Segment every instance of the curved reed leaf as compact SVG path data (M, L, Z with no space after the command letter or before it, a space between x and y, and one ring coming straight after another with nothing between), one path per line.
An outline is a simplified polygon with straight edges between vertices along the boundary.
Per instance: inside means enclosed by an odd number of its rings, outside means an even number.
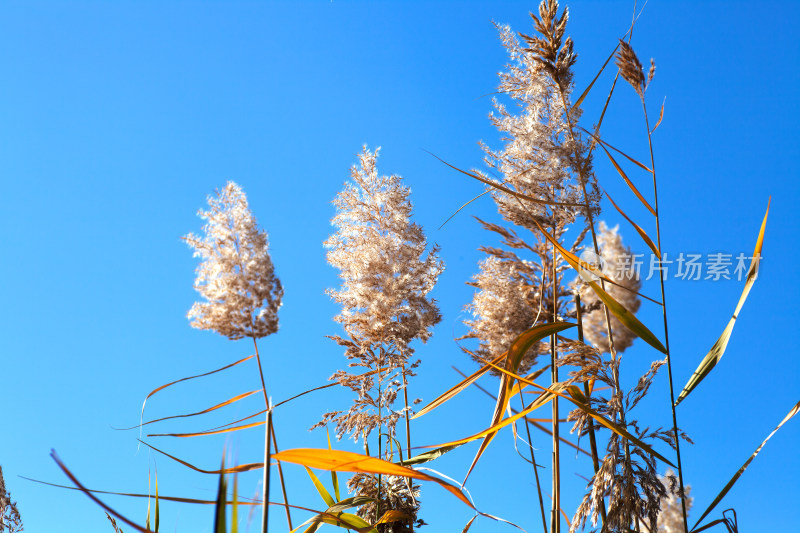
M336 502L318 478L308 467L304 467L318 492L329 508L334 505Z
M54 450L51 450L51 456L59 467L76 486L80 490L86 494L91 499L106 511L135 529L136 530L143 533L151 533L151 530L143 528L134 522L120 514L100 500L84 487L62 462Z
M770 198L759 233L743 291L732 316L722 333L691 377L675 402L676 406L691 393L719 362L724 354L738 316L757 277L760 262L761 252L771 198Z
M204 436L237 431L259 426L265 424L265 420L253 423L239 426L216 430L192 433L176 433L154 434L148 434L148 437L161 437L165 436L185 438L190 437Z
M737 471L705 511L692 529L694 532L700 523L716 506L724 497L738 480L766 443L783 425L800 411L800 402L798 402L777 426L764 440L753 453Z
M255 394L262 392L260 388L259 389L240 394L224 402L215 405L201 411L187 414L175 415L152 420L142 423L138 425L126 428L113 428L120 430L125 431L142 427L142 426L167 420L178 418L197 416L208 413L231 404Z
M347 472L393 475L403 477L409 477L422 480L435 482L450 492L474 510L474 506L458 488L446 482L424 473L383 460L356 453L335 450L298 448L283 451L273 455L275 459L314 468Z
M417 418L431 411L457 395L491 369L493 365L486 364L477 371L466 378L435 399L429 404L416 413L411 419ZM508 352L505 352L491 361L494 364L499 363L507 356Z
M143 441L138 440L143 444L163 455L168 457L181 464L201 473L211 474L215 474L244 472L263 468L264 464L262 463L251 463L221 470L205 470L197 467L189 463L171 455Z
M558 333L566 329L576 326L576 324L561 322L542 324L533 327L524 332L515 339L508 351L508 355L505 362L505 371L502 375L499 392L491 422L491 426L497 425L503 417L508 407L514 385L516 381L511 375L515 375L525 353L538 342L545 338ZM465 477L464 484L477 463L484 451L496 434L496 431L486 434Z
M214 528L215 533L227 533L226 530L227 488L226 477L224 473L220 473L219 477L217 499L216 498ZM224 454L221 465L221 472L225 472L225 467Z
M447 166L459 172L482 182L490 186L507 194L536 203L554 206L577 207L583 207L583 204L577 203L556 202L544 200L526 195L505 187L498 183L487 179L479 175L463 170L448 163L429 151L425 150L428 153Z
M644 170L652 174L652 169L618 149L582 127L578 126L579 130L580 129L592 137L596 142L609 148L615 151L626 158L630 161L638 166Z
M605 291L595 282L589 282L588 284L594 291L612 314L623 324L640 338L661 352L666 354L667 350L657 337L629 311L610 295Z
M376 523L375 525L386 523L396 522L401 521L412 521L413 517L401 511L397 510L387 510Z
M595 83L617 51L619 44L617 44L614 49L600 69L592 81L583 92L577 100L572 106L572 109L579 108L583 101L590 91Z
M653 208L631 181L601 141L599 144L604 151L619 174L631 190L645 207L650 211L653 216L657 216L657 212Z

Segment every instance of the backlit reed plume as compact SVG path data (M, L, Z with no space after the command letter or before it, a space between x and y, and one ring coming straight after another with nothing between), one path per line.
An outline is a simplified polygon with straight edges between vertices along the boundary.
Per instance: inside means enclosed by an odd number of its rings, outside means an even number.
M249 209L246 197L240 186L231 181L214 196L208 198L209 207L207 211L199 210L198 215L207 222L203 228L203 238L191 233L183 238L194 250L194 256L203 259L197 270L197 276L194 287L206 301L195 303L188 314L192 327L212 330L233 340L245 337L260 338L276 332L278 328L278 310L281 305L283 290L279 280L275 275L269 252L267 233L258 228L254 217Z
M624 245L618 231L618 227L610 228L602 221L598 225L597 238L601 258L604 264L603 270L607 276L620 285L606 283L605 291L632 313L636 313L641 305L641 301L637 293L641 287L640 275L633 262L633 256L630 249ZM610 353L611 347L609 342L606 318L600 299L589 286L583 285L580 290L580 297L585 309L582 318L583 333L587 342L605 353ZM623 325L615 316L611 315L610 319L615 351L620 353L632 345L637 336ZM581 277L575 281L580 285Z
M358 395L349 410L326 413L319 425L332 422L339 438L348 433L356 440L362 435L366 442L372 430L379 429L378 455L390 458L390 444L396 436L398 420L410 416L406 388L408 381L419 362L411 359L414 351L409 345L415 338L427 342L433 326L441 320L437 303L428 296L444 267L437 255L438 247L429 249L422 227L411 221L412 205L409 199L410 190L397 175L379 175L376 166L378 151L370 152L365 146L359 156L359 164L351 167L351 180L334 199L337 212L331 223L338 230L325 241L328 262L339 270L341 288L327 292L342 307L335 319L343 326L345 335L330 337L345 348L345 355L357 373L341 370L331 377ZM394 505L409 511L418 508L415 498L416 488L404 480L386 479L386 484L369 475L356 475L348 485L361 495L376 497L379 489L381 509ZM374 503L359 509L359 514L372 518ZM393 404L401 391L404 395L405 406L397 408ZM381 525L384 531L400 531L396 525ZM406 423L406 443L410 442Z
M23 531L23 523L17 507L17 502L13 501L11 497L11 493L7 491L3 474L2 467L0 467L0 533L17 533Z

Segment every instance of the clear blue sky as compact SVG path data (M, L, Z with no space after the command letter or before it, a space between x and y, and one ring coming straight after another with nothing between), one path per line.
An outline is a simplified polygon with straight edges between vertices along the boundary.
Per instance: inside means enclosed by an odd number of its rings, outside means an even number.
M427 402L459 379L451 367L473 368L454 343L472 290L463 284L476 272L477 246L494 242L469 215L494 218L495 207L488 198L475 203L438 231L439 224L482 188L433 159L424 148L461 167L481 167L480 139L498 147L498 136L486 119L505 55L490 20L530 33L533 2L335 2L4 2L0 8L0 201L5 253L0 268L5 303L0 310L3 407L0 462L29 532L110 532L102 510L80 493L38 485L17 476L68 483L48 455L52 447L87 487L114 491L147 492L148 461L157 460L161 494L212 498L217 478L198 474L137 448L136 434L111 429L136 424L146 392L174 379L214 369L251 353L251 345L191 329L184 315L193 302L194 259L179 237L201 228L196 213L209 193L232 178L244 187L259 223L270 233L273 261L286 289L280 332L260 343L268 362L267 384L276 402L322 383L345 362L341 349L323 336L339 332L332 318L338 310L323 292L337 284L336 272L326 264L322 242L331 233L332 200L362 144L382 148L379 170L402 175L412 188L417 220L440 246L447 269L435 291L444 316L431 341L417 349L423 363L411 393ZM695 497L695 517L798 399L800 372L795 337L800 312L796 262L799 192L797 165L798 3L686 2L651 0L637 25L632 43L643 61L654 56L659 70L647 95L653 114L666 96L665 119L654 138L661 190L664 250L675 253L751 252L768 197L773 196L761 275L745 307L722 363L679 409L680 424L697 443L685 448L685 475ZM719 508L736 507L741 531L791 532L800 492L800 420L794 420L777 433ZM740 294L741 283L670 281L667 288L675 380L681 386L726 324ZM468 485L479 508L537 531L529 469L512 449L510 433L495 440ZM628 25L633 2L575 1L571 3L570 33L576 42L578 91L586 86ZM148 404L147 418L194 411L260 385L252 364L175 388ZM417 444L434 444L482 430L491 418L493 401L471 390L441 410L420 419L413 433ZM348 393L328 390L298 401L275 414L280 447L324 446L324 433L306 431L327 410L349 406ZM203 467L216 467L226 440L236 447L241 462L259 461L261 432L257 429L230 438L149 441ZM603 135L641 158L647 152L635 93L626 85L616 93ZM472 514L438 486L424 486L422 516L430 525L422 531L460 531ZM212 509L165 503L162 508L162 531L210 531ZM644 424L669 425L665 372L639 415ZM205 429L258 409L258 396L210 419L164 425L167 431ZM289 467L291 503L314 507L320 502L302 469ZM589 464L567 458L565 507L574 509ZM607 162L597 158L597 169L604 186L639 216L633 199ZM458 479L463 478L476 447L464 447L431 466ZM640 341L626 355L629 384L656 356ZM594 122L611 81L606 75L586 104L587 124ZM111 505L143 523L145 502L106 496ZM634 233L605 205L604 219L621 225L627 243L644 252ZM658 310L644 305L640 318L660 333ZM470 531L486 532L508 527L481 518ZM242 493L253 494L258 475L242 476ZM283 518L275 509L273 526L280 532Z

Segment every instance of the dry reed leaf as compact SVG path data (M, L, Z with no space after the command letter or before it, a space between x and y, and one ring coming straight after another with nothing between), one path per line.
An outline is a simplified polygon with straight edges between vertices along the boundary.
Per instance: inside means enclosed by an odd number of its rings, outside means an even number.
M456 385L452 387L435 399L429 404L416 413L411 419L417 418L431 411L457 395L491 369L492 365L486 364L477 371L466 378ZM505 352L491 361L493 363L499 363L506 357L508 352Z
M639 161L626 154L626 153L613 146L599 137L593 134L584 128L579 126L577 127L589 135L598 143L610 149L615 151L626 158L631 162L635 164L644 170L652 174L653 173L652 169L651 169Z
M264 464L262 463L251 463L221 470L205 470L197 467L189 463L171 455L143 441L139 440L141 443L157 452L162 454L185 466L186 466L198 472L208 474L223 474L244 472L263 468Z
M798 402L777 426L764 440L753 453L737 471L731 479L723 488L699 519L692 529L695 530L700 523L716 506L725 496L761 450L766 443L783 425L800 411L800 402Z
M530 347L545 338L577 325L576 324L560 322L537 325L521 334L512 344L508 351L508 357L506 358L504 371L501 377L500 388L490 426L496 426L503 417L508 407L514 385L516 380L512 377L516 374L523 357ZM483 452L497 433L493 432L486 435L465 477L464 483L479 460Z
M651 206L627 176L617 162L603 144L599 144L604 151L619 174L628 186L646 208L650 211L653 216L657 216L655 209Z
M203 432L187 433L175 433L153 434L148 434L147 437L165 437L163 436L184 438L211 435L237 431L247 429L265 424L265 420L245 425Z
M738 316L757 277L763 241L769 209L770 198L758 236L757 241L742 293L732 316L721 335L704 358L687 383L675 403L676 406L691 393L719 362L724 354Z
M276 460L298 464L309 467L340 472L348 472L374 474L382 474L406 477L435 482L450 492L471 508L476 508L457 487L434 477L400 465L379 459L356 453L334 450L301 448L282 451L272 456Z
M261 388L250 392L240 394L226 401L201 411L188 414L174 415L153 420L145 422L141 424L127 428L118 428L125 431L142 427L142 426L163 421L177 418L197 416L207 413L231 404L235 402L261 392Z
M145 533L153 533L147 529L143 528L134 522L123 516L107 505L85 488L62 462L54 450L51 450L51 456L59 467L76 486L80 490L101 507L108 513L113 515L138 531Z
M523 194L503 186L498 183L494 182L476 174L463 170L448 163L427 150L425 151L447 166L459 172L482 182L507 194L536 203L554 206L573 207L582 207L585 205L578 203L554 202L540 199Z
M616 204L608 193L605 190L604 192L606 196L612 204L623 217L634 227L641 237L654 253L660 258L661 254L656 245L641 227L637 224Z

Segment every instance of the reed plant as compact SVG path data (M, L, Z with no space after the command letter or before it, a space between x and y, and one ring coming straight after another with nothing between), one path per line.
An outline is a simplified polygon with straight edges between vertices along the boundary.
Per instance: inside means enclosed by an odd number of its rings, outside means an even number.
M185 238L202 260L195 287L204 298L188 313L194 327L211 330L233 340L252 338L254 354L211 371L172 381L148 393L147 398L179 382L215 374L255 358L261 387L186 416L199 416L260 393L265 409L214 429L191 433L156 433L147 435L192 437L232 432L265 426L263 461L205 470L147 443L151 449L196 471L219 476L216 502L161 496L160 501L215 504L214 531L226 531L225 508L234 506L232 531L238 530L237 505L262 507L262 531L267 531L271 463L278 467L284 506L289 530L311 533L326 525L367 533L391 533L421 528L424 508L419 497L420 482L438 484L475 513L461 531L467 532L478 517L503 520L476 508L465 485L496 435L510 427L516 450L531 466L534 510L520 528L547 533L593 529L604 533L674 531L697 533L715 527L737 532L735 512L712 513L774 432L749 457L690 528L690 502L680 441L691 442L679 426L679 406L706 378L723 356L738 315L757 278L769 207L759 231L743 291L729 324L679 393L674 381L665 277L659 274L656 298L638 277L630 260L632 239L664 261L654 136L665 112L662 104L657 121L648 108L647 90L657 71L652 59L646 72L631 43L637 15L588 86L577 94L574 73L579 58L568 32L568 12L554 0L543 0L531 16L533 31L517 34L509 26L496 25L509 59L500 81L491 120L504 140L499 148L484 144L485 170L466 170L444 164L481 183L496 205L503 224L477 220L501 244L483 246L478 272L469 283L474 289L461 350L479 367L415 413L407 389L419 366L414 343L428 340L441 317L438 303L429 296L444 268L437 246L429 247L423 229L412 221L410 192L399 176L378 174L377 152L363 148L342 192L335 199L334 233L325 243L329 263L338 270L342 286L327 293L341 308L336 318L343 332L329 336L343 349L350 366L335 373L328 382L273 405L267 389L258 340L276 332L283 290L269 254L266 233L257 227L241 187L232 182L210 199L203 236L189 235ZM363 454L329 447L278 450L272 410L300 396L331 387L342 387L355 395L351 406L326 412L315 426L330 426L336 436L362 440ZM494 408L485 414L486 429L449 442L412 442L412 420L432 412L474 386L483 375L497 380ZM634 98L640 102L649 160L638 161L601 132L611 98ZM562 462L564 445L592 458L584 492L575 510L564 508ZM476 440L480 442L461 484L419 467ZM281 464L301 464L324 504L290 505ZM261 496L252 501L228 494L226 475L263 469ZM649 368L637 380L624 379L623 354L639 338L655 354ZM668 380L669 421L656 420L639 406L658 378ZM607 69L617 67L600 114L585 128L583 105ZM612 199L601 184L620 179L630 191L626 202ZM637 314L643 305L660 307L661 325L646 325ZM612 208L628 225L611 228L600 218L603 208ZM289 508L310 512L310 517L295 529ZM338 473L353 473L347 484L353 496L342 495ZM549 443L549 462L537 455L543 432ZM331 471L331 491L312 470ZM800 410L800 401L778 425L776 431ZM53 455L76 486L93 496ZM533 411L550 409L546 419L532 420ZM630 206L647 214L643 220L629 216ZM560 430L566 422L578 440ZM125 519L135 530L150 531L149 519L144 529ZM579 446L583 436L589 439L588 452ZM137 428L173 418L143 421ZM550 488L543 480L549 467Z

